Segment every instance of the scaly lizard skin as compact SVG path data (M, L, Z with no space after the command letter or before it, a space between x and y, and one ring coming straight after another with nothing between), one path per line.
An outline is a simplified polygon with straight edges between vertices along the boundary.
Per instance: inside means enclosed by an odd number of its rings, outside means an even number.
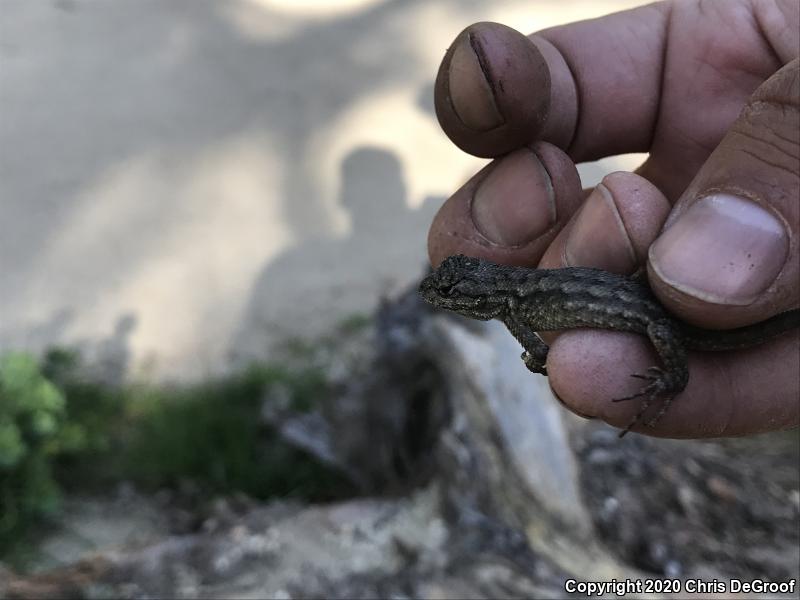
M614 401L644 398L639 411L620 437L641 421L648 408L658 399L662 401L659 411L646 424L652 426L665 413L673 399L686 387L689 376L686 350L721 351L754 346L800 326L800 310L787 311L760 323L731 330L707 330L691 326L678 320L666 311L643 280L614 274L594 268L573 267L550 270L498 265L485 260L458 255L449 257L421 282L419 291L423 299L436 306L478 320L500 319L524 348L522 359L529 371L545 375L548 347L535 332L579 328L595 328L637 333L649 337L664 366L648 368L646 374L631 375L647 381L638 393Z

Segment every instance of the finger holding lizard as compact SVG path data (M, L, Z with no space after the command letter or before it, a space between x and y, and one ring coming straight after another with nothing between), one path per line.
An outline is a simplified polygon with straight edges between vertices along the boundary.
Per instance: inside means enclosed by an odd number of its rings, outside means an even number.
M437 83L437 113L446 132L461 147L478 155L495 156L525 143L540 151L531 171L547 174L537 180L518 176L533 163L514 159L521 151L495 161L486 171L505 169L505 177L486 178L490 186L469 186L448 200L431 228L429 248L433 264L458 251L507 264L554 266L591 265L623 274L643 264L673 201L680 198L663 234L649 252L648 270L656 292L669 310L683 319L707 327L726 328L756 322L797 305L798 157L796 29L785 25L797 21L797 3L779 2L661 3L591 21L562 26L531 36L532 45L492 24L478 24L460 36L443 63ZM690 355L691 379L680 400L651 433L680 437L742 434L797 425L800 345L795 333L754 348L731 353ZM632 386L628 374L655 364L646 339L622 333L575 331L557 337L547 361L552 387L573 410L624 425L633 409L607 402ZM551 140L577 161L623 152L648 150L651 156L636 175L610 175L583 203L568 162L537 139ZM548 69L531 57L530 47L536 47ZM474 101L481 90L489 92L486 101ZM541 148L548 148L548 160L541 160ZM702 230L717 232L703 239ZM749 99L744 115L736 118Z

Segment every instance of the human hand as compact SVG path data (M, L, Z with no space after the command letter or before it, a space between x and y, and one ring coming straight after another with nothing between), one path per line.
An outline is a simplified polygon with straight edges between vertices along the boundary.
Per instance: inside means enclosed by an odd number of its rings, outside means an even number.
M461 148L477 156L498 157L446 201L431 225L428 246L432 264L459 252L501 263L543 267L590 266L627 274L646 264L651 285L666 308L683 320L707 328L730 328L757 322L798 305L800 294L800 30L800 4L793 0L791 1L663 2L593 20L548 29L526 37L504 26L481 22L462 32L447 52L436 82L436 111L445 133ZM794 331L766 344L733 353L690 353L690 382L655 428L637 430L675 438L738 435L797 426L800 418L800 336ZM552 338L547 368L554 393L573 411L624 427L638 407L609 401L636 391L639 384L628 375L658 363L646 339L628 334L595 330L573 330ZM573 163L629 152L645 152L650 156L635 174L614 172L588 194L583 192Z

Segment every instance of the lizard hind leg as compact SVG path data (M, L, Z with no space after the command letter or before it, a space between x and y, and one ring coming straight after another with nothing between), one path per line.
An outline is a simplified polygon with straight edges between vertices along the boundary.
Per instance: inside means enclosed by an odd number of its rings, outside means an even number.
M667 320L659 320L649 324L647 332L650 339L661 359L664 366L660 367L653 366L648 368L646 374L633 374L632 377L643 379L648 382L637 393L621 398L614 399L615 403L645 396L639 410L625 429L620 434L620 438L642 421L647 410L657 399L661 398L661 405L657 413L653 417L646 421L646 425L652 427L666 412L674 398L684 389L688 381L688 365L683 343L673 324Z

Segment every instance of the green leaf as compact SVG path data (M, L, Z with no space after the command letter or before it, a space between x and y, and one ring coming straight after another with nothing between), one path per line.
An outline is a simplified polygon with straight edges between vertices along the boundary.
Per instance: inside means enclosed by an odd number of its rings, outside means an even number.
M27 449L19 430L15 424L7 421L0 421L0 469L9 469L18 464L21 459L25 456Z

